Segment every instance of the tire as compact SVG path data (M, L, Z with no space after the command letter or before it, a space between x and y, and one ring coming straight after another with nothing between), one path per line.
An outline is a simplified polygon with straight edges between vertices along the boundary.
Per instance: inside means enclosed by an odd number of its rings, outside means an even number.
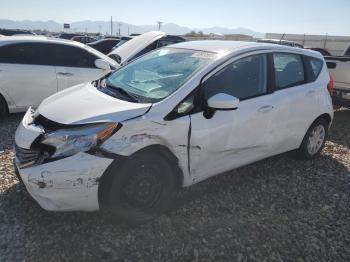
M118 221L133 225L143 223L153 218L166 211L171 206L176 187L174 169L169 161L161 155L147 152L149 153L137 153L129 158L119 170L115 170L110 185L108 195L108 208L115 216Z
M1 95L0 93L0 120L4 119L5 117L8 113L8 107L6 101Z
M329 125L328 121L323 118L319 118L311 125L306 134L299 148L296 152L296 157L299 159L306 159L304 160L312 159L318 157L324 146L326 140L328 136L328 129Z

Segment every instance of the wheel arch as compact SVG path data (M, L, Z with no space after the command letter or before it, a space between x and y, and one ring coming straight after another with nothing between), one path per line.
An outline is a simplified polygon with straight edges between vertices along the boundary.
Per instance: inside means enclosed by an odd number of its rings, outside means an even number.
M324 113L320 115L316 118L311 123L306 129L304 133L304 135L302 139L299 144L299 148L301 146L303 141L304 141L305 137L306 136L308 131L313 124L320 119L324 119L328 124L328 128L329 128L332 121L332 118L330 114L328 113Z
M155 145L150 145L135 152L129 156L119 156L121 155L116 156L114 160L110 166L106 170L100 178L98 188L98 198L99 206L103 208L108 204L108 193L111 187L111 182L116 172L121 169L127 160L137 154L146 154L150 153L157 154L161 157L164 157L174 169L173 175L175 175L176 187L181 189L184 179L184 175L179 165L179 161L177 157L165 146L160 144L153 144Z
M9 106L8 102L5 97L1 91L0 89L0 110L1 108L1 104L4 104L6 112L5 110L5 114L9 114Z
M321 119L325 119L328 123L328 125L330 125L332 121L332 118L330 114L329 113L325 113L319 116L314 120L310 126L314 124L317 120Z

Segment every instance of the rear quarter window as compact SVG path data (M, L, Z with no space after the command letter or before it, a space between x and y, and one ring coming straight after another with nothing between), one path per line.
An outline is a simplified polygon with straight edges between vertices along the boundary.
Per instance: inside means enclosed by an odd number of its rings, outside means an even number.
M322 60L315 58L309 58L309 65L311 69L311 80L314 81L317 79L321 72L324 64Z

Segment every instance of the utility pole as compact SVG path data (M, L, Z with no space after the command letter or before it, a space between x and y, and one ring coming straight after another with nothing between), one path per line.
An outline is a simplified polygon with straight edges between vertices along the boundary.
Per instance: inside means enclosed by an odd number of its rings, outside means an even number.
M120 36L121 31L121 27L123 24L122 23L118 23L118 36Z
M326 49L326 46L328 38L328 33L326 33L325 37L324 44L323 48Z
M111 37L113 34L113 19L111 15L110 27L111 31Z
M157 21L158 29L159 32L163 23L162 21Z

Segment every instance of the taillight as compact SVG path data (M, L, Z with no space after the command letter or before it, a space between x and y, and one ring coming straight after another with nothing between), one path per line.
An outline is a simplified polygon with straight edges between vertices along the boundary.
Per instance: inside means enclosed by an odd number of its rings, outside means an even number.
M330 78L329 83L328 82L327 88L330 94L333 95L334 85L334 79L332 75L330 74L329 73Z

